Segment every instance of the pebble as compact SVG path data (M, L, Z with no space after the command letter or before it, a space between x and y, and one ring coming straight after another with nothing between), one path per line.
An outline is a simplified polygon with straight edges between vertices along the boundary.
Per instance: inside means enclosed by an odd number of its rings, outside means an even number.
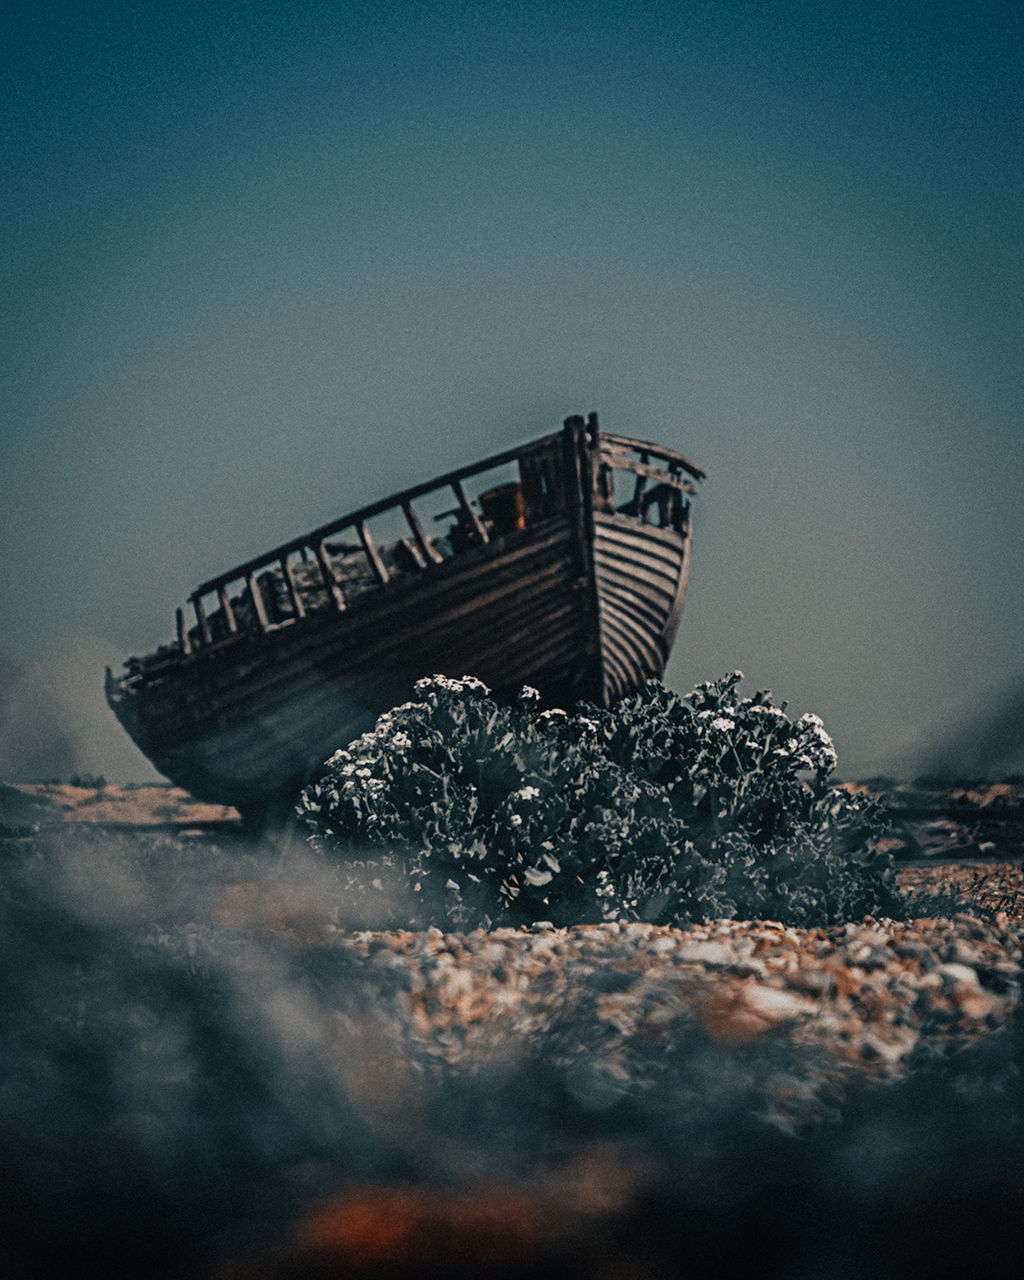
M745 988L744 999L747 1007L773 1022L810 1017L817 1011L814 1002L803 996L786 990L752 983Z
M726 943L706 941L682 941L666 938L658 941L670 943L669 950L673 950L678 961L701 964L710 968L732 966L740 959L734 949Z

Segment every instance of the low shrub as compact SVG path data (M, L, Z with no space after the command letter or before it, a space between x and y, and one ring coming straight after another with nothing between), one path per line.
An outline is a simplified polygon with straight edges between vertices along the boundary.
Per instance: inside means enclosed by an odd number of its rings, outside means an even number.
M837 756L820 720L811 714L792 721L766 691L740 699L738 671L681 697L654 680L609 711L581 703L575 713L541 709L538 692L526 687L514 705L498 704L479 680L438 676L417 682L416 699L381 716L374 729L330 758L322 778L303 793L299 807L315 849L352 859L352 887L376 925L471 927L549 921L557 925L617 920L681 923L713 917L770 918L797 925L818 925L861 916L901 913L892 860L877 847L882 825L878 802L828 785Z

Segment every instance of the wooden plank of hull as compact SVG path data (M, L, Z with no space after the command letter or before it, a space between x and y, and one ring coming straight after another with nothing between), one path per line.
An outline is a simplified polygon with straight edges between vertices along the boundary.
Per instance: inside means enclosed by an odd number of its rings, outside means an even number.
M616 642L631 654L641 666L645 673L655 672L664 665L667 657L661 638L660 631L652 633L642 619L638 619L628 611L617 606L606 597L602 597L601 606L602 633L607 630L610 640L613 635Z
M578 627L579 621L565 595L564 584L555 579L526 595L520 591L486 608L479 608L460 624L468 631L464 639L453 635L442 617L432 616L432 625L413 636L395 630L378 636L375 643L366 642L354 658L350 648L325 648L319 653L278 667L273 682L264 682L252 688L244 699L234 698L231 715L224 722L246 721L270 711L283 700L309 693L343 672L359 677L393 672L406 697L410 683L425 672L444 671L448 674L478 674L490 684L507 682L506 660L512 653L525 655L516 664L533 671L532 652L548 628ZM536 607L537 621L524 629L522 625L522 606L524 599Z
M242 681L235 663L212 666L207 684L204 715L231 718L256 712L262 702L277 700L280 685L291 687L304 676L315 683L323 671L410 664L401 657L411 644L416 652L444 651L465 642L459 632L467 632L474 652L497 625L506 630L526 608L539 616L539 606L556 607L564 599L568 586L564 563L540 563L532 558L523 569L523 582L504 583L500 591L484 594L464 584L446 584L444 590L427 590L426 585L416 595L415 606L408 604L394 616L377 616L376 611L351 616L344 625L327 625L301 631L296 628L274 637L275 643L265 648L262 670L252 669ZM410 611L415 607L417 626L411 627ZM181 730L186 736L192 726L184 724Z
M221 696L227 700L220 708L230 714L231 699L246 696L247 683L257 677L265 686L286 673L290 662L312 660L340 643L356 649L373 642L378 631L387 634L423 630L437 614L446 620L457 619L459 608L471 607L505 591L509 579L537 576L549 564L565 565L564 529L547 530L530 540L521 539L498 555L472 557L422 576L414 575L393 581L386 592L364 595L351 606L345 618L327 612L301 625L291 623L275 628L267 643L252 634L201 650L190 660L165 673L169 704L178 698L179 684L202 691L204 703L216 704ZM158 694L159 680L150 683L150 697Z
M689 534L649 526L613 513L595 512L594 556L605 701L609 704L651 678L662 677L679 619L688 575L690 543Z
M569 533L563 520L550 527L482 547L483 557L465 564L449 563L367 599L367 607L311 617L265 636L254 633L199 653L135 698L136 739L161 770L194 793L246 805L301 784L330 752L367 728L379 712L409 696L414 679L429 673L476 674L494 687L512 692L527 681L559 700L571 702L599 689L596 634L578 583L572 577Z
M607 573L602 566L598 566L598 583L602 600L607 600L630 612L638 618L643 620L653 632L658 633L663 629L665 621L665 610L650 602L648 598L633 588L629 582L616 575Z
M539 618L538 603L554 608L569 589L564 547L546 537L538 548L517 546L504 558L429 583L425 577L409 585L409 590L378 597L379 607L350 612L346 618L320 618L314 627L289 626L275 634L270 643L249 648L255 655L247 665L230 652L200 654L207 662L194 662L191 670L180 672L179 682L203 693L202 701L194 700L193 713L182 719L179 731L185 737L196 728L196 720L251 714L262 700L277 698L277 685L292 685L298 672L318 680L317 672L336 668L358 669L395 661L411 643L418 651L461 643L468 631L475 649L487 632L480 633L491 611L500 616L503 627L521 611ZM166 736L175 732L166 719L179 695L170 688L161 719L161 733ZM481 591L482 574L487 578L488 591ZM437 632L443 633L435 646L430 642Z
M418 668L387 672L378 668L281 691L278 700L211 732L196 734L176 750L154 753L155 764L198 795L228 796L243 806L260 800L268 790L274 793L299 786L330 753L369 727L379 712L409 697ZM418 655L428 668L458 676L469 665L489 676L497 691L511 693L524 682L563 687L572 676L572 663L579 650L578 621L566 611L553 617L550 626L526 633L514 661L504 662L510 644L502 638L487 652L436 650ZM502 690L498 680L504 676L513 687Z
M620 554L634 555L638 549L643 552L644 558L673 577L677 569L683 536L672 531L641 523L630 518L598 512L595 516L595 536L610 553L618 549Z

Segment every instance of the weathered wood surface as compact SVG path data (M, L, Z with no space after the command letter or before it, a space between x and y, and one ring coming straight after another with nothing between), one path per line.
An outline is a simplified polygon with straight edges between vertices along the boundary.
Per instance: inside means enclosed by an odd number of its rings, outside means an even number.
M601 444L611 450L629 450L646 454L650 457L656 457L671 465L677 465L697 480L706 478L706 473L680 453L649 442L602 431L600 435Z
M550 705L570 705L582 697L606 705L662 673L679 620L690 562L689 504L680 483L666 488L672 501L645 504L635 493L616 495L609 474L632 471L639 488L696 469L670 450L599 433L594 419L567 419L564 431L488 460L490 466L519 461L522 488L514 524L498 530L467 494L463 481L486 470L478 463L370 506L205 583L190 597L197 623L172 649L129 662L126 677L108 680L108 699L132 737L160 770L199 797L249 808L298 788L332 751L369 727L378 713L410 696L414 680L426 674L476 675L502 696L513 696L525 682L536 686ZM447 486L458 504L444 554L422 526L412 499ZM366 521L390 506L403 512L411 536L385 546L376 543ZM643 461L630 468L626 449L641 450ZM208 614L202 599L213 596L218 607ZM337 541L348 530L357 541Z
M661 678L679 621L689 568L689 537L599 513L595 513L595 560L605 701L609 704L653 678Z
M510 548L502 558L462 567L427 585L411 584L347 612L324 617L319 628L286 628L265 640L253 635L247 652L225 665L212 649L201 668L173 673L149 699L147 720L158 732L147 734L147 749L156 766L200 797L225 798L244 806L290 778L300 782L311 766L365 729L379 711L410 696L414 680L425 673L475 674L498 691L514 692L525 682L537 684L554 700L570 702L600 692L587 685L586 672L595 666L596 637L567 569L567 537L563 526L530 545Z

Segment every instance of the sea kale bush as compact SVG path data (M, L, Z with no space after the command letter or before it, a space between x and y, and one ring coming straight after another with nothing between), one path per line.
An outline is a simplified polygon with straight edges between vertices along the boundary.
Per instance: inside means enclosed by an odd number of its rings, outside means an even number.
M352 892L376 924L457 927L549 921L558 925L615 920L679 923L717 917L770 918L797 925L823 924L870 914L900 915L893 862L877 848L881 811L873 800L827 785L837 757L819 718L809 714L792 722L766 691L738 697L739 671L680 697L654 680L609 711L581 703L574 714L541 708L538 692L527 687L511 707L494 701L478 679L434 677L417 682L416 699L385 714L371 731L331 757L319 782L305 790L299 805L316 849L350 859Z

